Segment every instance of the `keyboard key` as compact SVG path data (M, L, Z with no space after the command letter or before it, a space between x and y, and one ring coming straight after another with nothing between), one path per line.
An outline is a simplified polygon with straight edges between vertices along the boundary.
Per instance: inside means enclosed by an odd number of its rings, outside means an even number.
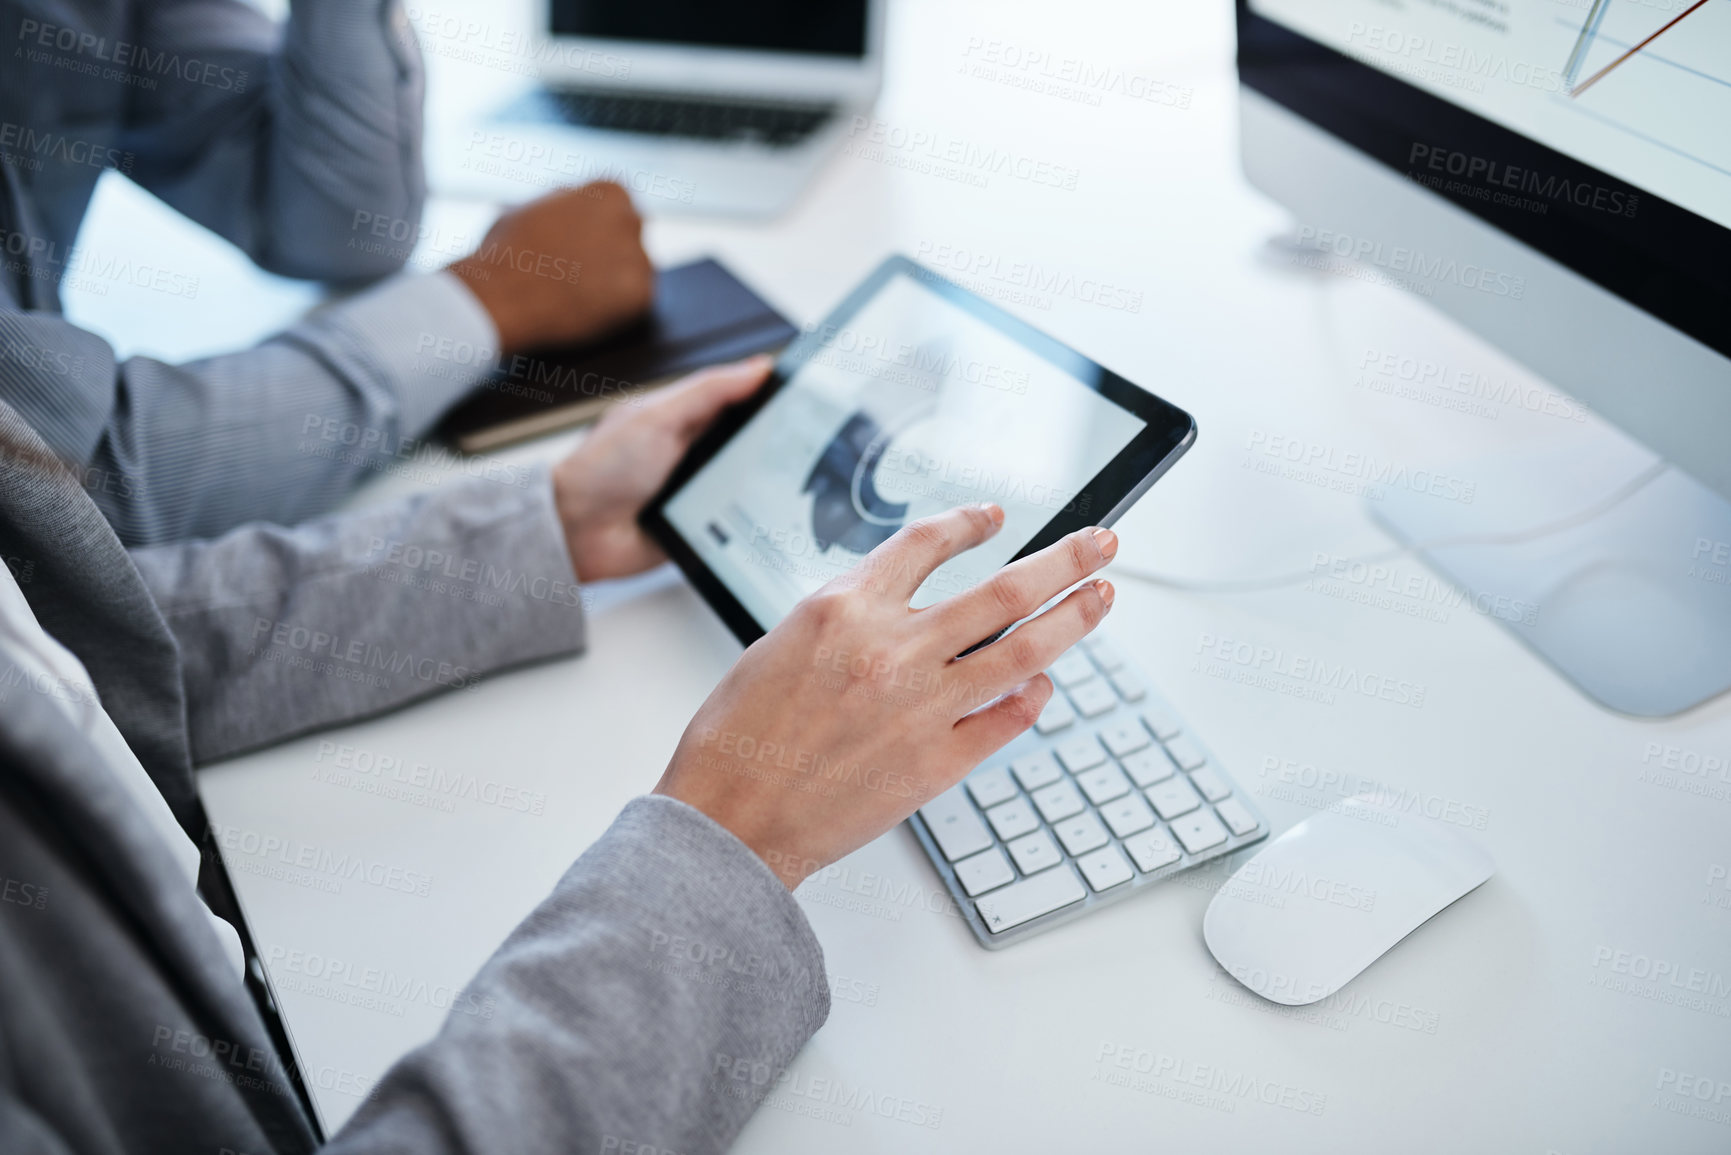
M1203 808L1171 823L1172 830L1189 854L1197 854L1225 841L1228 835L1225 828L1209 809Z
M968 896L972 897L1014 881L1015 873L1001 850L995 847L956 863L954 868L958 879Z
M1062 771L1050 750L1019 758L1011 763L1011 769L1025 791L1032 792L1062 778Z
M1180 768L1189 771L1201 766L1207 761L1206 756L1193 738L1188 735L1182 734L1171 740L1164 743L1167 753Z
M1138 794L1132 793L1101 807L1100 812L1115 836L1123 838L1154 825L1155 818L1146 801Z
M1124 840L1123 845L1142 872L1148 873L1179 860L1180 852L1162 830L1152 829Z
M1018 798L987 811L987 817L999 839L1006 842L1039 828L1040 823L1032 808L1025 799Z
M989 932L998 933L1040 916L1081 901L1086 895L1086 890L1072 870L1063 868L1041 873L1009 886L1001 888L976 901L976 907Z
M1091 803L1097 806L1128 793L1132 786L1115 764L1109 763L1076 776L1076 781Z
M1143 726L1134 722L1109 726L1100 731L1100 737L1108 749L1114 756L1122 758L1139 750L1147 748L1153 741Z
M1079 859L1077 864L1088 883L1097 893L1132 880L1133 870L1116 847L1108 845Z
M947 859L952 862L976 853L992 845L993 839L985 824L969 803L962 788L957 785L921 808L920 812L930 832Z
M1149 788L1145 792L1147 798L1163 820L1170 822L1173 818L1194 810L1201 804L1201 799L1183 776L1176 775L1166 781Z
M1126 701L1133 703L1141 701L1147 694L1146 686L1139 676L1128 670L1121 670L1110 675L1111 684L1121 698Z
M1095 718L1117 708L1118 699L1112 688L1103 681L1096 679L1070 688L1068 692L1077 711L1085 718Z
M1139 788L1146 788L1173 776L1176 768L1161 748L1150 747L1122 759L1122 766Z
M1148 730L1163 742L1169 741L1182 732L1182 725L1176 715L1164 706L1150 704L1142 709L1142 719Z
M1052 839L1045 831L1041 830L1011 842L1008 846L1017 866L1024 875L1031 875L1063 861L1063 856Z
M976 804L983 810L989 808L1016 796L1017 791L1006 767L996 766L974 772L965 780Z
M1234 836L1245 835L1255 830L1258 824L1247 808L1237 798L1230 798L1217 804L1216 809Z
M1190 773L1191 782L1209 802L1218 802L1232 793L1232 787L1224 776L1213 766L1204 766Z
M1051 734L1072 724L1076 718L1075 712L1063 694L1059 692L1055 692L1035 723L1035 730L1042 735Z
M1122 668L1126 662L1120 651L1105 639L1094 635L1083 640L1082 646L1089 654L1100 669L1109 673Z
M1056 747L1056 754L1063 766L1073 774L1087 770L1107 762L1107 755L1096 737L1091 734L1083 734Z
M1057 686L1068 688L1096 677L1096 670L1085 653L1074 649L1067 652L1049 667L1048 672Z
M1096 815L1091 810L1054 825L1054 829L1069 855L1078 856L1105 844L1109 841L1108 833Z
M1085 810L1086 805L1075 785L1066 779L1035 792L1031 797L1048 823L1055 823Z

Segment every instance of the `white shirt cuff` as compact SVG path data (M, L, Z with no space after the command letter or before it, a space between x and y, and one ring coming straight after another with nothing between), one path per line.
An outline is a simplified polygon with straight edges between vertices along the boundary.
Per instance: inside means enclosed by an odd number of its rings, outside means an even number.
M368 367L370 377L396 397L401 430L405 436L421 436L443 413L489 375L499 361L498 334L489 314L462 281L446 270L432 274L400 274L322 312L322 326L342 332L349 351Z

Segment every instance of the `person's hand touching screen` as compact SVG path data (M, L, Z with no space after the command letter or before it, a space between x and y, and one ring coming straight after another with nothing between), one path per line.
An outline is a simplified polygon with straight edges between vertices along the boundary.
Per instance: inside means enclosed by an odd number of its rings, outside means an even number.
M1054 690L1043 669L1100 623L1112 604L1113 588L1102 579L1083 584L1055 605L993 643L958 659L954 656L1023 618L1108 563L1117 550L1116 536L1104 528L1083 530L1005 568L979 586L922 610L908 608L913 592L938 565L994 536L1004 521L998 506L962 507L906 526L847 573L800 602L787 618L747 649L689 724L656 791L686 802L727 828L761 856L789 887L883 833L1032 725Z
M641 221L624 189L610 182L596 182L582 187L560 190L505 213L490 229L477 251L449 266L487 310L498 332L503 354L579 342L596 337L644 312L652 301L655 272L641 244Z
M660 488L687 450L724 408L747 397L765 381L774 361L762 355L739 362L706 369L626 404L614 405L574 452L553 470L554 495L576 576L584 583L640 573L666 560L663 550L638 526L638 514Z

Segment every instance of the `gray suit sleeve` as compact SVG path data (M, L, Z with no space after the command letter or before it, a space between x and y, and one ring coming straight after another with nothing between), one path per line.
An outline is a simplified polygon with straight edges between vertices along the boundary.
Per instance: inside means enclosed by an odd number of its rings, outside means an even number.
M493 361L494 325L483 308L454 276L443 274L396 277L356 297L316 311L288 331L255 348L177 366L138 356L119 366L115 405L90 459L88 490L124 542L145 544L218 534L253 519L291 524L325 512L365 478L382 473L412 473L447 463L452 453L422 436L448 406L471 388Z
M124 541L135 545L217 534L252 519L292 523L325 511L370 471L402 467L428 452L418 440L444 409L486 375L495 341L490 318L459 284L439 277L405 279L319 314L256 349L179 366L144 357L118 364L108 344L55 316L0 301L0 392L65 460L86 469L92 495ZM243 0L157 0L126 3L125 38L100 50L132 73L115 150L129 156L129 176L180 211L229 239L266 269L293 276L346 283L380 277L401 267L418 240L425 193L421 152L422 63L401 0L293 0L286 25L277 25ZM37 271L106 277L116 258L91 252L72 265L62 254ZM176 273L156 285L179 298L197 298L198 278ZM47 127L56 113L51 92L41 108ZM68 123L75 136L95 130Z
M703 814L670 798L637 798L484 966L435 1040L402 1059L327 1149L330 1155L395 1152L430 1155L597 1152L644 1149L702 1155L726 1151L760 1100L777 1086L789 1062L827 1017L830 994L820 947L794 897L750 849Z
M86 488L124 543L138 545L220 534L249 520L295 523L326 511L363 479L378 473L410 473L447 463L451 453L421 437L447 407L476 384L497 359L495 330L488 314L456 277L402 275L319 311L256 348L177 366L143 356L119 363L107 342L52 313L12 309L0 298L0 399L16 408L62 459L81 468Z
M239 0L160 0L129 5L136 27L128 60L139 82L131 85L122 149L133 154L132 178L182 212L232 241L264 268L289 276L326 280L369 279L400 267L408 248L361 244L375 235L361 226L382 220L394 225L390 235L414 237L425 198L421 151L423 79L420 55L400 0L293 0L285 28Z
M131 555L181 647L192 753L199 764L311 730L379 713L436 692L471 688L488 671L581 650L584 639L583 605L544 469L502 480L470 479L383 509L331 516L291 528L250 524L217 539L135 550Z

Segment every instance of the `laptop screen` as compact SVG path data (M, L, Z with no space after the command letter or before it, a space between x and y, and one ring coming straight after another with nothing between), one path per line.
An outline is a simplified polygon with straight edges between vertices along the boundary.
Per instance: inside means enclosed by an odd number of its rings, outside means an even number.
M868 0L740 0L734 3L719 3L715 0L550 0L551 31L554 35L679 44L714 48L771 51L863 58L866 51Z

